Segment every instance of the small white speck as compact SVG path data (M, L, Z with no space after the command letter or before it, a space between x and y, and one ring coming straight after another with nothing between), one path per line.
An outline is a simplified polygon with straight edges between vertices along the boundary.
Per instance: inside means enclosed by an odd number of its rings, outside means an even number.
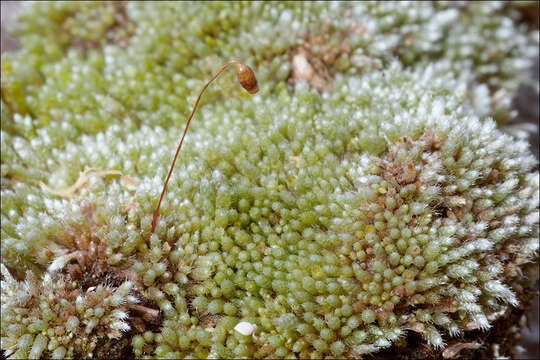
M257 325L249 323L250 322L239 322L234 328L234 330L243 335L247 336L252 334L258 329Z

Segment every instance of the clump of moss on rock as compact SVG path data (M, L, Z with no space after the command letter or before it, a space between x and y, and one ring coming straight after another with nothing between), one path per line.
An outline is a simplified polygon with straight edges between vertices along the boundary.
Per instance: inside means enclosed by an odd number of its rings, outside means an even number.
M539 176L526 142L501 132L491 116L509 117L509 103L538 35L527 32L497 4L381 3L131 3L121 10L98 4L40 3L30 6L21 18L20 51L2 55L2 125L1 150L2 348L8 358L134 356L153 358L302 358L382 356L394 354L404 346L429 349L424 354L438 356L478 350L493 357L517 351L511 340L483 336L525 308L538 263ZM150 234L153 212L180 133L197 91L219 66L232 57L254 67L262 91L247 98L224 79L211 88L191 128L162 205L155 234ZM121 43L92 37L93 31L106 34L117 21L130 25ZM81 46L80 38L91 37L93 46Z

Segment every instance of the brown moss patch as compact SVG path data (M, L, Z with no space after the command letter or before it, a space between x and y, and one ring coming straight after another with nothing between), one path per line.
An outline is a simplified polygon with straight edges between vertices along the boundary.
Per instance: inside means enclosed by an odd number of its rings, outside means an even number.
M318 57L314 56L307 46L302 46L292 51L289 55L291 66L291 74L288 80L291 84L301 81L306 81L311 85L321 91L331 92L333 88L333 83L327 64Z
M212 314L205 312L203 313L205 314L201 313L200 318L201 326L206 329L210 328L212 329L216 327L216 326L219 321L223 316L219 314Z
M399 191L403 186L414 183L418 189L425 182L422 177L422 172L431 171L439 171L442 167L441 160L441 156L438 151L441 145L441 138L430 129L427 129L417 141L407 138L401 139L387 149L386 156L377 164L381 170L382 176L393 187L395 191ZM418 159L414 159L409 156L413 148L417 148L421 153L430 153L430 155L421 161L422 168L417 172L415 164L419 163Z
M146 288L138 276L131 268L133 259L125 260L117 264L108 264L107 242L97 234L101 234L96 212L96 205L82 205L81 212L85 221L84 225L65 224L65 231L62 237L51 239L55 242L52 247L44 250L40 257L40 262L46 264L49 259L67 255L69 259L66 264L58 266L54 273L55 280L63 285L57 293L58 297L74 303L78 295L86 294L87 304L91 307L97 306L101 298L94 296L92 289L101 285L106 287L110 293L120 286L127 280L133 281L132 295L139 299L140 303L124 305L124 309L129 315L128 319L130 330L123 332L109 333L105 336L97 336L93 356L97 358L133 358L131 339L134 335L148 330L159 332L162 320L161 313L157 304L147 299L145 295ZM65 322L70 314L62 311L61 316Z
M344 62L348 63L352 49L350 43L350 38L360 36L366 32L365 27L354 21L350 21L350 25L343 29L335 29L328 23L321 24L321 31L314 34L307 34L302 37L304 41L302 45L293 49L289 52L289 60L291 67L291 72L287 82L293 84L299 81L306 81L318 90L323 91L332 92L333 88L333 77L336 72L345 68ZM344 13L345 18L351 16L350 9ZM326 36L321 34L331 34L331 37ZM341 57L342 63L338 64Z
M71 13L60 26L71 35L71 45L82 50L85 53L92 49L97 49L106 44L114 44L125 49L129 44L129 40L134 32L135 24L128 16L126 10L127 1L116 1L112 2L106 1L102 1L94 8L87 10L90 19L101 22L106 21L102 14L102 10L112 14L112 20L103 23L104 28L103 33L80 35L74 30L75 26L86 26L77 19L78 13Z
M462 336L455 338L445 338L446 343L452 345L459 343L478 343L483 346L476 348L464 348L456 355L455 359L495 359L495 355L491 346L498 343L500 355L515 357L514 349L519 342L520 330L516 333L511 333L509 329L518 325L523 315L530 311L535 292L531 287L525 290L520 295L520 302L521 306L517 308L513 308L503 316L493 322L491 329L487 331L475 330L464 332ZM395 343L392 347L373 354L370 358L377 360L395 359L398 360L417 360L421 359L448 360L443 355L445 348L437 350L427 346L421 335L412 331L408 331L405 338Z

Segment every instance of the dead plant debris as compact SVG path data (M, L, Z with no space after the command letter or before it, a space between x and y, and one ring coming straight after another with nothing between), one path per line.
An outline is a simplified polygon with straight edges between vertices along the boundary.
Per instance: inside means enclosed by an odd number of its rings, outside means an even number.
M89 181L92 176L105 177L109 175L123 175L119 170L103 170L95 168L90 168L80 173L79 177L76 182L72 185L64 189L54 190L50 188L42 182L40 182L40 185L44 191L61 197L70 198L74 195L76 191L88 185Z

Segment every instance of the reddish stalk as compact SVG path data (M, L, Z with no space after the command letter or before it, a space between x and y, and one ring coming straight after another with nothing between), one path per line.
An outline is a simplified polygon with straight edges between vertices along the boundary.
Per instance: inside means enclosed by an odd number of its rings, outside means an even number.
M225 71L227 67L233 64L237 64L237 79L245 90L252 94L258 93L258 86L256 78L253 71L246 65L242 64L235 60L231 60L222 67L205 85L201 91L197 99L193 109L188 119L182 136L174 157L169 171L157 206L153 217L151 233L152 235L154 233L157 222L160 207L170 178L176 161L191 121L198 106L202 95L211 83L220 75Z

